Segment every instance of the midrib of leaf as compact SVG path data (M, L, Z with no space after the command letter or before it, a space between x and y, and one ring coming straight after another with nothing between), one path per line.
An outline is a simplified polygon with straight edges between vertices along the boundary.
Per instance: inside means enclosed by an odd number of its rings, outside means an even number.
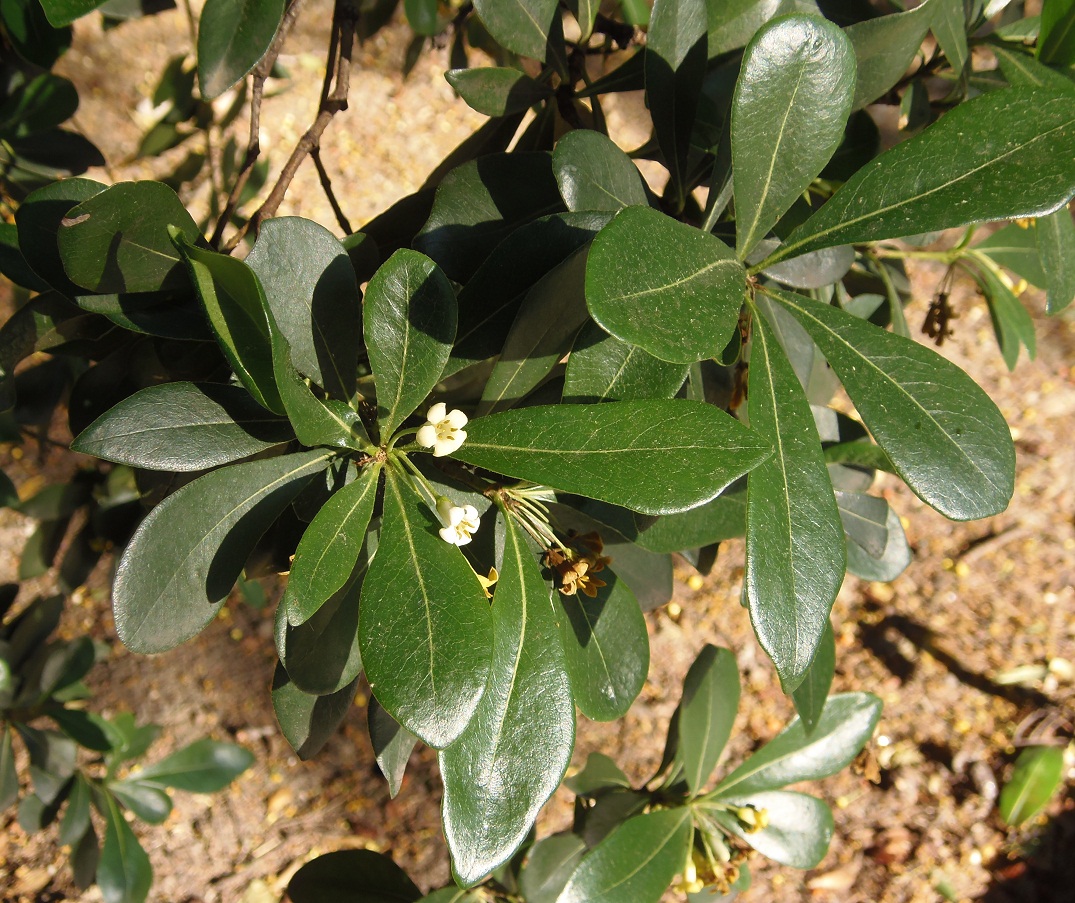
M600 893L606 893L625 884L661 853L681 826L688 810L684 809L680 813L679 822L673 826L659 844L636 866L612 884L602 889Z
M624 293L618 296L618 301L633 300L674 288L692 281L721 266L728 266L737 267L741 266L740 262L733 258L720 258L688 275L674 281L635 292Z
M125 238L125 243L133 247L158 256L175 263L180 263L179 258L168 254L157 249L146 246L130 238Z
M863 221L879 217L893 210L915 203L972 177L982 170L997 164L1037 142L1049 137L1053 132L1064 130L1072 125L1073 119L1038 134L1026 141L968 171L942 184L885 207L874 210L809 235L779 249L770 257L751 269L759 270L791 257L796 249L806 244L814 242L834 232L852 227ZM818 210L818 216L824 208Z
M994 489L1000 489L985 473L973 458L966 454L942 425L923 406L885 371L859 352L844 338L800 305L781 295L777 300L794 307L820 326L821 328L849 350L860 360L881 377L895 390L913 404L959 453Z
M1031 68L1026 66L1021 54L1015 53L1004 53L1003 58L1017 69L1029 80L1035 85L1040 87L1044 87L1044 81Z
M407 372L410 331L409 320L406 309L402 318L404 323L399 373L396 383L394 399L385 419L385 426L394 428L400 400L404 391L405 377ZM407 271L405 294L406 299L411 298L410 285L410 272ZM409 307L408 303L404 299L404 307ZM382 442L389 437L381 437Z
M1069 7L1065 23L1056 40L1053 39L1056 32L1051 32L1048 38L1052 43L1054 47L1063 45L1067 38L1068 34L1075 25L1075 8Z
M629 363L638 349L638 346L631 345L620 366L603 392L602 397L607 398L611 395L617 383L625 371Z

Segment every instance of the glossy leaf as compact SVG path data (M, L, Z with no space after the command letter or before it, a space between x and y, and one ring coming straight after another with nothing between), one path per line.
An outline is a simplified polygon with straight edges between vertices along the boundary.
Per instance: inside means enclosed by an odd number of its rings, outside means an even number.
M499 44L515 53L541 61L545 60L547 40L555 18L560 15L557 0L475 0L475 9L484 25Z
M353 702L360 677L336 693L326 696L318 696L302 692L290 679L284 667L278 663L274 673L271 694L274 712L283 734L301 760L309 760L319 752L346 716Z
M369 283L363 310L364 332L377 389L378 415L382 442L386 441L427 396L441 376L455 338L457 323L457 306L451 284L434 262L420 253L404 249L396 252L377 272Z
M387 471L383 519L378 548L365 582L360 615L361 653L368 680L380 703L397 721L433 748L445 748L462 733L478 706L489 674L492 641L492 621L485 595L470 566L459 550L445 543L435 532L433 515L414 495L398 473Z
M854 51L841 30L823 18L808 16L779 17L756 34L746 49L731 108L731 141L738 255L744 259L823 169L842 140L853 97L856 73Z
M197 54L199 84L202 96L209 101L218 97L238 82L251 71L267 51L282 19L285 4L283 0L206 0L199 20Z
M961 74L969 57L966 14L963 0L932 0L933 13L931 27L937 41L956 74Z
M687 363L718 356L735 332L745 290L744 267L718 238L647 207L629 207L620 212L594 239L587 266L586 297L592 317L608 332L626 342L637 345L661 360Z
M144 292L185 288L189 283L177 250L169 234L169 227L174 227L189 242L202 240L197 226L173 190L158 181L119 182L70 209L62 219L58 234L58 248L67 276L77 285L98 293L125 292Z
M1038 57L1042 62L1061 67L1070 67L1075 64L1075 2L1071 0L1044 0L1041 9L1041 27L1038 45Z
M855 51L858 75L852 109L858 110L873 102L895 85L907 71L919 50L930 27L936 0L932 0L906 12L866 19L848 26L845 32Z
M456 879L469 886L509 859L529 833L540 810L559 785L569 763L574 745L575 723L574 704L552 600L535 557L512 519L507 519L503 562L493 601L493 654L488 684L470 723L456 741L440 753L439 760L444 787L443 824Z
M380 472L379 466L367 466L362 469L355 480L335 493L320 509L303 535L296 552L283 600L289 623L294 626L302 624L315 614L325 601L346 583L359 559L376 498Z
M816 728L825 705L835 672L835 641L831 624L827 624L811 664L803 680L791 694L797 712L804 726L805 733L808 737Z
M219 742L207 738L194 742L172 754L159 762L135 772L132 777L140 781L196 793L211 793L221 790L247 769L255 759L251 752L236 744Z
M403 871L386 855L363 849L350 849L323 854L303 865L288 882L287 893L292 903L410 903L421 898L421 893Z
M748 483L744 593L759 642L773 661L786 693L796 687L805 676L828 623L830 610L842 583L846 564L843 530L811 409L796 374L765 319L754 317L749 387L751 428L774 447L775 453L749 472Z
M585 768L563 782L566 787L578 796L597 797L602 791L614 788L631 789L631 783L629 779L610 757L598 752L591 752L587 758Z
M368 730L378 766L388 782L390 795L393 799L399 792L406 767L417 741L416 737L396 722L375 699L371 696L367 708Z
M772 791L735 799L721 798L722 802L742 806L749 805L767 813L768 826L749 833L730 813L720 822L754 849L775 862L798 869L810 869L817 866L828 851L834 829L833 817L830 809L823 801L805 794L782 791Z
M144 519L126 549L118 567L113 588L116 627L121 640L133 651L148 653L168 650L197 634L213 619L233 586L257 540L310 480L327 466L332 455L320 452L308 452L229 466L201 477L166 498Z
M565 832L544 837L534 844L520 872L519 885L526 903L554 903L587 850L585 842L575 834Z
M983 241L976 244L972 250L986 255L993 261L1005 267L1037 287L1044 288L1047 283L1047 277L1041 265L1039 254L1039 240L1037 230L1040 224L1040 219L1032 226L1024 227L1017 223L1012 223L999 229ZM1058 216L1061 211L1049 216Z
M998 68L1006 81L1013 87L1038 87L1062 91L1075 92L1075 81L1061 72L1041 63L1029 54L1001 46L995 46L991 49L997 55Z
M1037 219L1035 233L1042 268L1046 275L1047 303L1047 313L1054 315L1067 308L1075 298L1075 222L1069 209L1065 206L1051 214Z
M113 407L82 432L72 444L72 450L114 462L147 469L180 472L205 470L253 455L293 438L293 432L287 421L266 411L242 387L224 384L174 382L143 389Z
M989 92L958 106L920 134L887 151L854 175L836 194L790 236L778 255L781 259L840 244L857 243L955 227L973 222L1028 216L1042 216L1055 210L1075 193L1075 169L1055 166L1055 160L1075 157L1075 95L1036 89L1012 89ZM995 129L996 122L1005 122L1004 130Z
M650 514L670 513L685 510L715 497L724 487L765 458L770 449L764 441L712 406L684 400L643 400L592 405L563 405L508 411L471 421L468 425L468 438L454 456L464 461L501 473Z
M556 903L622 903L629 900L633 903L658 903L674 877L684 867L691 836L689 809L677 808L656 811L634 817L620 825L585 857L558 898Z
M958 367L912 340L886 332L833 307L767 288L801 321L836 370L860 415L903 479L921 499L955 521L991 516L1005 509L1014 491L1014 450L1006 422L989 397Z
M1010 371L1015 369L1022 347L1026 347L1028 356L1032 361L1036 355L1036 340L1033 320L1021 301L990 267L984 266L975 271L974 275L988 304L995 334L1005 363Z
M172 801L169 795L161 788L128 779L128 780L112 782L107 787L108 791L138 818L150 824L161 824L167 819L172 810Z
M1059 747L1031 746L1023 749L1016 761L1012 776L1001 792L999 800L999 811L1005 823L1012 826L1018 826L1031 818L1044 808L1063 781L1064 761L1063 749Z
M58 28L69 25L77 19L91 12L101 6L106 0L41 0L41 6L49 22L53 27Z
M682 701L678 710L678 749L686 781L692 794L697 795L703 790L719 759L729 737L737 713L740 695L740 683L737 663L734 654L727 649L706 645L692 664L684 680Z
M517 69L492 67L468 69L453 69L445 73L445 78L472 109L487 116L506 116L524 111L553 95L552 89L536 81Z
M708 51L711 59L742 47L747 44L756 32L769 21L778 16L798 13L820 15L817 4L811 0L707 0L708 12Z
M678 552L704 546L745 535L746 513L746 494L740 491L721 495L705 504L681 513L663 516L640 532L636 540L642 547L654 552L663 553Z
M886 541L881 555L873 556L849 536L847 549L848 571L862 579L885 582L893 580L906 569L913 557L899 516L894 509L888 506L886 522Z
M623 716L637 697L648 674L650 651L645 620L635 597L624 581L602 571L608 586L600 588L593 599L581 594L558 597L564 611L559 618L560 633L576 706L588 717L596 721L611 721Z
M563 396L567 403L591 403L605 401L625 401L652 398L672 398L682 386L687 374L688 365L666 362L654 357L635 345L628 344L610 335L593 322L583 327L576 340L568 361Z
M109 798L105 811L106 831L96 875L97 884L106 903L141 903L146 899L153 880L153 874L149 859L114 800Z
M627 206L646 205L647 199L641 174L632 160L607 136L593 130L574 130L561 138L553 153L552 164L561 195L569 211L605 210L615 212Z
M257 274L276 324L287 340L295 367L334 397L348 400L354 392L361 325L362 297L351 262L342 244L324 227L302 217L280 217L268 220L261 225L256 242L245 262Z
M881 713L881 700L869 693L848 693L830 696L813 731L808 733L801 719L796 718L775 738L755 753L718 784L714 792L721 797L745 797L759 792L776 789L804 780L815 780L832 775L849 764L871 737Z

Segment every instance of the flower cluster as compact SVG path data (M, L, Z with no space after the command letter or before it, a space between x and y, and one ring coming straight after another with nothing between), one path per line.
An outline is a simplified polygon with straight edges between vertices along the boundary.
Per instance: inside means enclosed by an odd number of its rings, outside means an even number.
M444 402L433 404L428 410L426 423L419 428L416 435L416 442L423 447L432 448L434 457L442 457L454 453L468 437L463 427L469 422L466 414L456 408L448 412Z
M598 588L606 586L606 582L593 575L603 570L611 561L610 557L602 555L603 543L599 534L594 531L583 535L569 533L567 546L563 548L551 547L546 550L543 559L545 566L555 571L559 575L561 582L560 592L564 595L571 596L581 592L591 598L596 598Z
M439 530L439 534L446 542L458 546L462 546L471 542L473 535L478 529L480 525L480 517L476 508L472 505L459 506L453 505L450 500L442 496L437 499L437 512L444 526Z

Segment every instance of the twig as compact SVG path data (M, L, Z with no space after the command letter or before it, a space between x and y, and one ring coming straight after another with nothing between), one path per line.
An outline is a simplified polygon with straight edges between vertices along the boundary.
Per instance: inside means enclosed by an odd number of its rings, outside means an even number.
M322 187L331 206L338 223L346 235L350 235L353 230L350 223L333 191L330 178L321 158L319 145L312 149L310 154L317 170Z
M229 251L234 249L251 228L256 232L262 221L272 216L279 207L302 162L319 146L322 135L335 114L347 108L351 59L358 16L354 4L346 0L336 0L333 17L333 28L329 59L322 90L322 96L317 117L301 138L283 168L267 199L244 226L225 244L224 250Z
M218 248L224 231L239 205L239 199L260 154L260 117L265 83L297 18L303 0L291 0L285 12L273 41L265 55L254 68L252 75L252 92L249 139L244 160L227 200L224 211L217 221L210 243L214 248Z

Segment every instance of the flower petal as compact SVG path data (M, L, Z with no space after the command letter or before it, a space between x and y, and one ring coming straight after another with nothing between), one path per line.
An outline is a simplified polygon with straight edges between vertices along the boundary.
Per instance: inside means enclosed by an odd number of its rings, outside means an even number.
M446 403L440 402L431 406L427 413L427 421L431 424L436 425L445 418L446 412Z
M423 447L434 447L438 441L436 428L433 424L427 423L419 428L416 435L416 442Z
M459 430L463 428L468 423L468 418L466 414L458 409L453 409L445 418L454 429Z

